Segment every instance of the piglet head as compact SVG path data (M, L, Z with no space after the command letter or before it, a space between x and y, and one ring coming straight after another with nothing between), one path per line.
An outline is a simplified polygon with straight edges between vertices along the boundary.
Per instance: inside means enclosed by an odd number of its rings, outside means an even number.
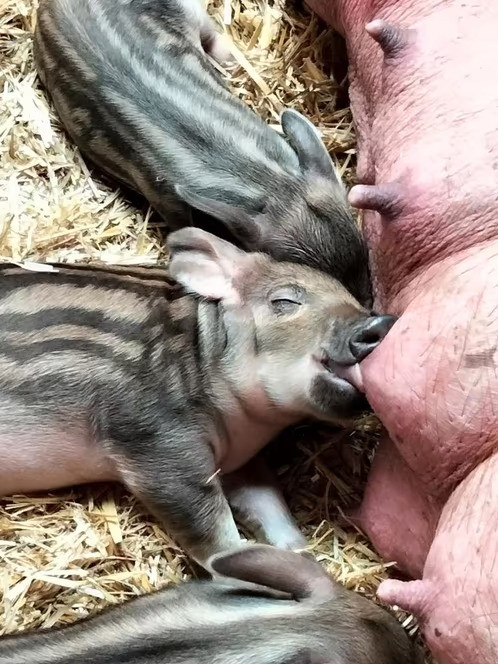
M399 664L423 664L422 656L395 617L358 593L347 589L329 577L324 568L308 554L304 556L296 552L263 545L250 545L214 556L207 564L215 576L248 583L290 596L298 605L293 610L293 618L279 621L279 633L288 628L287 646L292 643L299 648L299 655L291 659L278 656L278 662L290 662L298 664ZM270 624L266 617L268 628L267 643L277 648ZM279 608L275 602L275 612ZM299 604L305 611L298 609Z
M247 251L262 251L277 260L301 264L325 272L341 282L363 305L371 303L371 296L366 245L355 221L340 174L336 168L318 131L309 120L293 109L285 109L281 117L282 132L295 154L294 167L275 173L275 177L265 183L260 191L252 191L247 187L247 199L245 203L234 204L231 199L241 197L241 191L222 190L223 182L215 197L183 186L175 186L177 196L192 207L205 213L221 222L230 235ZM258 156L263 160L263 152Z
M244 252L233 245L199 229L185 228L170 235L168 242L171 252L170 273L188 291L209 300L218 302L226 334L225 353L222 364L235 392L254 401L254 394L263 392L271 405L289 413L290 420L310 416L327 421L342 423L355 417L368 407L363 395L359 362L375 348L387 333L394 321L393 317L370 315L339 281L328 275L303 265L276 261L266 254Z

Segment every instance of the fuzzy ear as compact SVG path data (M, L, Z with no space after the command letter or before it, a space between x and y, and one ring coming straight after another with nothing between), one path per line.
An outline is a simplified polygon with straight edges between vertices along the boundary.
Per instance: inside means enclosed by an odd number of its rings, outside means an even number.
M205 213L210 215L224 223L229 230L244 246L248 247L259 246L262 231L262 227L257 218L249 214L242 209L229 203L201 195L184 186L175 185L175 192L179 198L192 207Z
M310 121L293 109L287 109L282 112L281 123L283 131L297 155L302 171L307 175L318 175L331 180L342 188L343 183L324 144L318 131Z
M268 587L278 591L290 594L297 600L309 599L321 601L332 599L336 593L335 584L328 576L319 563L315 561L311 556L267 545L248 545L234 551L214 556L209 562L209 566L215 573L228 577Z
M169 272L173 279L182 285L187 291L212 300L231 299L238 299L238 295L233 285L234 278L240 269L243 259L248 255L229 243L207 232L196 228L188 227L172 233L168 236L167 242L170 252Z

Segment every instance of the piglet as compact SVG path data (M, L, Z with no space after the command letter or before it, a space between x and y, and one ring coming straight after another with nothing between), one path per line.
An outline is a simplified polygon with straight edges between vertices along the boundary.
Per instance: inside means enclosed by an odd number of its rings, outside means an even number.
M272 482L261 476L252 485L244 479L243 465L249 478L258 474L249 462L280 430L308 416L335 423L346 423L366 408L366 400L350 380L358 373L357 353L372 350L393 323L393 318L370 316L337 280L305 266L275 261L265 254L248 253L200 229L186 228L169 235L170 269L104 267L92 265L54 265L52 271L34 272L7 264L0 268L0 490L2 494L48 490L71 484L120 479L143 501L199 564L203 565L209 556L237 545L241 541L224 490L244 522L272 544L296 549L306 543L291 518L280 495L265 487Z
M89 619L61 628L10 636L0 639L0 664L188 664L421 664L420 654L395 618L369 600L331 580L319 564L307 556L258 544L215 556L209 563L216 576L214 581L194 581L134 599L119 607L113 607Z
M228 90L205 50L219 58L222 54L220 37L199 0L41 0L35 35L35 58L38 71L64 126L83 153L104 171L145 196L172 228L193 224L236 240L245 249L266 252L280 260L302 263L323 270L341 281L361 303L367 303L370 295L366 249L351 212L341 180L316 129L308 120L292 109L284 110L281 119L284 136L273 129Z

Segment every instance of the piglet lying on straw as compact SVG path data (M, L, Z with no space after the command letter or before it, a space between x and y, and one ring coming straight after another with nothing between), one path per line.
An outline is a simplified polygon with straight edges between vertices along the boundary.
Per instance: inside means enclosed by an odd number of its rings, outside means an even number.
M265 254L247 253L201 229L187 228L169 235L170 273L160 269L57 265L54 271L40 273L4 264L0 277L0 489L3 494L46 490L70 484L115 479L123 481L164 523L168 529L201 565L212 555L239 544L240 538L226 497L239 517L254 531L276 545L297 549L306 543L267 474L252 458L282 429L308 416L334 423L348 422L368 406L361 392L352 383L358 375L358 361L374 349L395 319L370 315L338 280L305 266L275 261Z
M421 664L419 654L395 618L370 601L332 581L317 563L296 553L263 546L252 546L216 556L209 565L217 578L213 581L190 582L133 600L120 607L108 610L90 619L62 628L0 638L0 664L74 664L92 662L103 664L223 664L331 664Z
M199 0L151 0L140 2L117 0L46 0L40 4L35 40L35 54L38 71L69 134L87 157L121 182L143 194L172 228L193 224L236 240L246 250L267 252L276 259L305 264L323 270L341 281L362 304L368 304L370 297L366 250L346 199L344 188L322 141L312 124L295 111L287 110L282 115L283 136L264 123L251 109L230 93L205 51L221 57L220 39Z

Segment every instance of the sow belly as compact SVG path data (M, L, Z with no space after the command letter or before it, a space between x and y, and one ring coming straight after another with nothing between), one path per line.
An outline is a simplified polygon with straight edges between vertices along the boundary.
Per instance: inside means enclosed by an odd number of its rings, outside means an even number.
M489 242L435 265L401 293L403 314L379 348L363 364L363 378L368 398L383 422L396 445L389 454L380 454L371 477L362 513L363 524L380 550L391 558L395 552L399 563L415 576L419 576L441 510L456 486L480 464L498 450L498 242ZM400 522L399 508L403 501L411 508ZM399 456L399 463L394 464L394 453ZM393 475L393 463L397 469Z

